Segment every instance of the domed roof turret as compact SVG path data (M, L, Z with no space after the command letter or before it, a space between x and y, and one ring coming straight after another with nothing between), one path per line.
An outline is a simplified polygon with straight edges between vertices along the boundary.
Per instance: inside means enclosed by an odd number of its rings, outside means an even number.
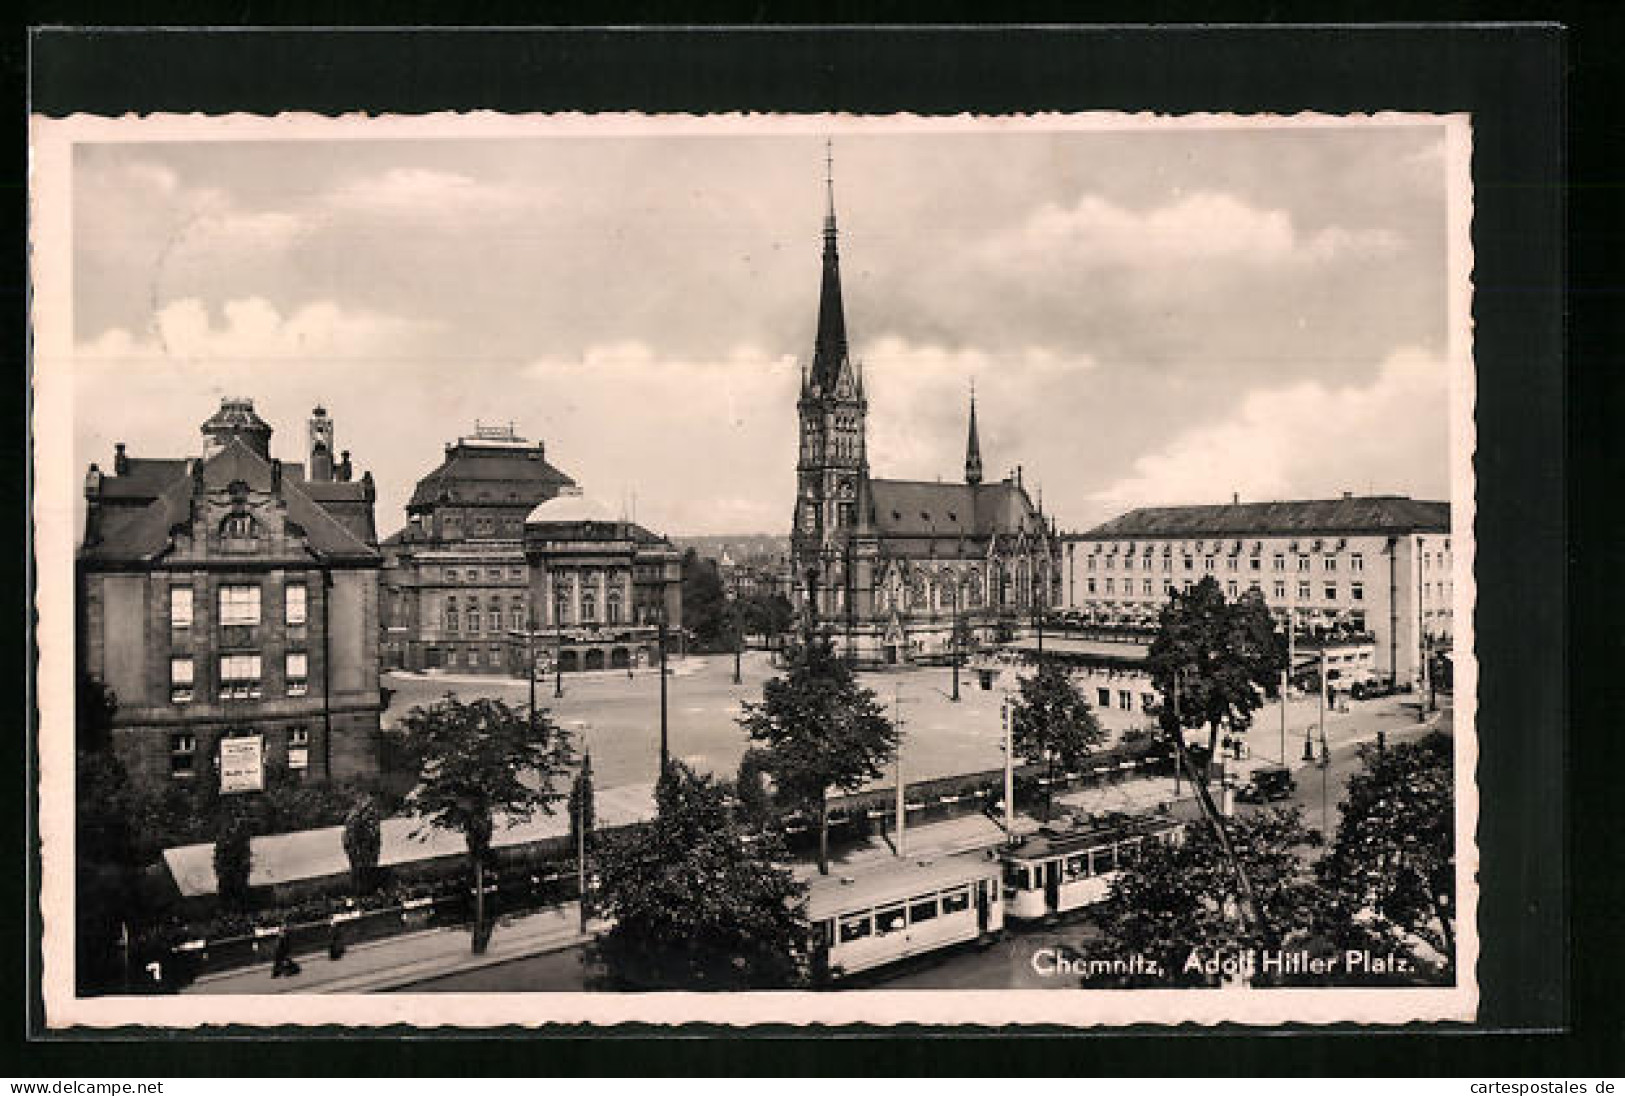
M560 495L536 505L527 518L527 523L612 522L621 520L621 516L608 506L582 493L580 489L572 485L561 489Z

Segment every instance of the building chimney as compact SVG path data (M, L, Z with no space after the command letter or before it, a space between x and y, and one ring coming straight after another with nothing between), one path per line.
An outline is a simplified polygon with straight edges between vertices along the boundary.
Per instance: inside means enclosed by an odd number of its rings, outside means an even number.
M115 442L114 475L127 475L129 466L125 442Z
M1353 495L1352 491L1346 490L1343 493L1343 498L1346 500L1352 499Z
M341 454L341 460L337 467L337 471L336 478L342 482L349 482L353 474L350 451L344 450Z
M1232 505L1240 505L1239 492L1233 492L1232 499Z

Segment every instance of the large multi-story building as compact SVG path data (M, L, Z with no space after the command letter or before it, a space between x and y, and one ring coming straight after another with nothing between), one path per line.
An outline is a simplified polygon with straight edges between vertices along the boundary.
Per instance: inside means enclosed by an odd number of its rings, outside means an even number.
M526 516L537 506L572 485L572 479L547 462L544 444L519 437L512 427L484 427L477 424L474 432L446 445L443 462L419 481L407 506L408 525L384 541L382 650L386 668L484 673L513 673L509 634L527 628L531 607L523 541Z
M513 635L512 660L521 669L529 657L541 671L555 668L563 672L622 669L651 665L659 657L661 624L673 637L682 631L681 552L669 541L588 498L572 487L536 507L525 524L524 541L531 601L539 608L534 632Z
M804 367L798 405L800 442L790 562L793 603L832 630L842 650L857 663L892 664L945 657L953 649L956 618L980 636L992 636L1000 620L1019 621L1035 610L1058 604L1061 590L1060 550L1053 526L1025 492L1019 468L1005 479L985 484L972 391L963 482L887 480L871 476L866 449L867 402L861 364L849 356L840 279L832 183L824 227L822 281L815 346L810 366Z
M1395 496L1345 496L1337 499L1144 508L1133 510L1089 531L1065 537L1065 603L1094 624L1131 628L1152 626L1172 589L1187 589L1205 576L1212 576L1232 600L1251 588L1260 592L1276 617L1313 637L1370 635L1375 674L1404 684L1420 681L1430 651L1446 649L1454 633L1450 504Z
M85 480L86 523L77 559L79 665L115 696L112 744L137 786L149 789L206 779L219 781L222 792L261 790L267 765L281 765L310 779L342 779L376 773L380 702L377 649L378 552L374 519L375 488L369 472L354 482L348 452L333 460L333 422L319 406L310 419L309 467L271 457L271 430L246 399L227 399L204 425L201 456L139 458L117 444L110 474L91 464Z

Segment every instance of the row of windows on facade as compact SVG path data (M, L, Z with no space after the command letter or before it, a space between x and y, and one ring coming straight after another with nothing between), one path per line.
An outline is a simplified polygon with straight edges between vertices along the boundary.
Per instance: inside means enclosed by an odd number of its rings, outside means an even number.
M197 740L195 735L189 732L175 732L170 734L170 774L177 778L192 777L196 771ZM309 730L304 727L293 727L286 730L286 753L288 769L298 771L308 769L308 753L310 742Z
M1090 555L1086 557L1086 570L1097 570L1097 559L1104 559L1104 570L1117 569L1117 554L1103 556ZM1360 574L1364 569L1364 553L1351 553L1348 558L1348 570ZM1336 572L1339 568L1339 558L1335 553L1321 556L1323 572ZM1313 570L1312 556L1300 553L1295 559L1298 572L1309 572ZM1278 553L1272 556L1272 571L1283 572L1287 570L1287 555ZM1209 554L1201 557L1204 572L1216 572L1218 556ZM1141 557L1141 570L1153 571L1155 555L1148 549ZM1248 555L1248 571L1263 571L1262 555ZM1237 555L1223 556L1226 571L1241 570ZM1196 556L1185 554L1180 557L1182 570L1194 571ZM1163 571L1173 571L1174 556L1164 553L1161 557ZM1124 555L1122 570L1135 570L1135 556Z
M461 608L454 598L448 598L444 613L445 631L477 633L481 631L482 617L490 631L500 631L503 627L503 609L498 599L493 598L483 613L477 602ZM568 591L560 591L557 598L556 619L560 624L581 623L600 623L596 593L582 592L579 619L573 617L573 599ZM603 623L616 624L625 622L623 597L619 591L610 591L605 600ZM517 630L524 629L526 612L521 598L513 598L508 609L508 627Z
M963 603L968 608L980 608L984 602L984 593L980 575L974 569L962 583L956 583L950 578L928 580L918 571L907 584L895 578L883 588L885 609L906 612L916 608L931 611L954 609L960 597L959 587L963 585ZM1025 569L1018 572L1013 582L1008 572L994 576L997 592L995 604L1000 607L1029 604L1035 587L1042 596L1044 575L1037 583L1031 581ZM1058 576L1052 583L1058 593Z
M218 623L224 626L255 626L261 622L262 591L259 585L241 584L237 585L223 585L218 588ZM192 627L194 620L194 591L192 587L176 585L169 589L169 613L171 626L176 629ZM295 626L307 624L308 615L308 590L302 582L284 586L283 618L286 625Z
M475 517L470 524L472 531L477 535L493 535L499 530L510 537L516 539L522 534L522 519L515 517L506 517L501 520L499 526L497 519L487 516ZM442 527L446 536L455 537L461 533L463 523L459 515L447 513L441 515Z
M257 700L263 697L262 674L262 655L251 652L236 652L217 656L217 697L223 700ZM191 656L172 656L170 663L170 693L172 703L183 704L191 702L195 695L195 659ZM302 697L308 694L308 653L301 651L289 651L284 654L284 680L285 696Z
M1327 581L1322 586L1323 601L1336 601L1339 597L1340 585L1334 581ZM1298 581L1296 592L1299 601L1312 601L1312 581ZM1352 581L1349 585L1349 600L1360 601L1364 600L1364 583ZM1272 587L1274 598L1281 599L1287 598L1288 584L1283 580L1276 580ZM1225 584L1226 595L1233 599L1240 595L1240 586L1237 580L1228 580ZM1105 578L1103 588L1105 595L1112 595L1119 592L1118 583L1112 578ZM1141 582L1141 596L1156 596L1152 579L1146 579ZM1126 596L1134 596L1134 579L1124 578L1121 584L1121 593ZM1086 583L1086 589L1089 594L1101 593L1097 580L1091 576ZM1161 584L1161 593L1166 596L1174 591L1174 580L1164 579ZM1248 590L1261 591L1263 586L1257 579L1248 583ZM1194 580L1186 579L1182 584L1182 589L1187 592L1195 588Z
M484 665L499 669L504 663L503 646L492 644L485 653L478 646L456 647L448 647L444 649L445 667L456 668L466 664L467 668L479 669ZM437 660L431 659L430 666L434 665Z
M443 580L449 583L465 582L476 583L482 581L482 569L476 566L470 566L465 569L447 566L443 570ZM508 581L519 581L524 579L524 569L519 566L510 566L505 569L501 567L487 567L483 569L483 580L489 582L502 582L505 574ZM434 567L423 567L422 572L424 577L430 579L435 578Z

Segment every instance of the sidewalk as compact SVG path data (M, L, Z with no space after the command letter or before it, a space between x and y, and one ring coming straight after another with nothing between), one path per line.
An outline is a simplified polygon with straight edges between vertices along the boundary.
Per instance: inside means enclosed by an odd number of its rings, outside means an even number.
M443 975L477 969L517 959L578 946L604 927L600 922L589 922L589 934L581 934L579 904L573 903L536 913L499 919L485 954L472 954L470 927L432 929L356 945L335 962L323 951L294 956L302 969L298 975L272 979L270 963L202 976L182 992L193 995L236 994L364 993L393 989Z
M1257 715L1245 738L1251 752L1240 761L1226 758L1227 771L1243 779L1260 766L1281 763L1295 771L1318 763L1320 744L1318 702L1296 701L1289 709L1286 736L1286 757L1280 759L1279 709L1273 705ZM1423 722L1416 719L1416 700L1412 695L1403 695L1362 702L1350 702L1348 712L1327 710L1325 724L1327 746L1333 750L1375 740L1378 732L1396 733L1435 728L1449 713L1449 705L1443 705ZM1302 751L1307 729L1317 761L1304 761ZM1188 740L1206 743L1206 735L1193 735Z

